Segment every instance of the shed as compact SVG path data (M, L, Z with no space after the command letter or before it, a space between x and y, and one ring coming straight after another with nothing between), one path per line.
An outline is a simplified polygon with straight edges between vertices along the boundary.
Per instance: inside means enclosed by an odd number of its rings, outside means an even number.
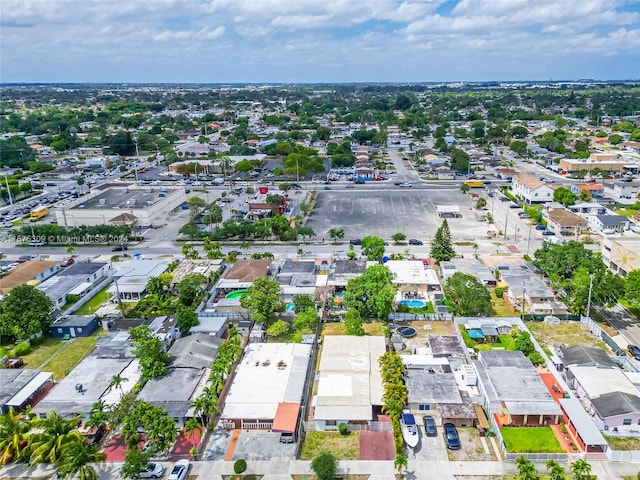
M87 337L91 335L98 327L98 319L97 315L70 315L66 316L62 316L52 324L49 328L52 337L57 338L64 338Z

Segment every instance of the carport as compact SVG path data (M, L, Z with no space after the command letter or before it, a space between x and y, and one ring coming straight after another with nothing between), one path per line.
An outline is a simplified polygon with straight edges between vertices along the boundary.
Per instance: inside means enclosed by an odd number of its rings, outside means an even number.
M436 208L437 213L440 218L457 218L461 217L459 205L437 205Z

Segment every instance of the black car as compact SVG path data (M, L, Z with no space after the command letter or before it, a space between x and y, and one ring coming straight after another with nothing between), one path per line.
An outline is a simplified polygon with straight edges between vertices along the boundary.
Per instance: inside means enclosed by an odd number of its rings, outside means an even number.
M443 427L447 444L447 448L451 450L457 450L461 448L461 445L458 433L453 423L445 423Z
M110 250L113 252L119 252L119 251L123 252L128 250L128 248L126 244L122 243L115 246Z
M437 432L436 425L435 421L433 417L429 415L427 415L423 417L423 421L425 430L425 433L427 437L433 437L437 436Z
M350 239L350 244L353 245L361 245L361 239L352 239L351 241Z
M420 246L424 244L423 243L421 240L415 239L409 239L408 243L410 244L408 245L416 245Z
M638 346L630 344L629 346L628 344L628 350L629 352L635 359L640 361L640 349Z

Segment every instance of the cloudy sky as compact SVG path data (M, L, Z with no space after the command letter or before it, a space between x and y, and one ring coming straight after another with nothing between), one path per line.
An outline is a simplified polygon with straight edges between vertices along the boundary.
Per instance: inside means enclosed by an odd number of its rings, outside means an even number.
M388 82L580 79L640 79L640 0L123 0L0 0L0 82Z

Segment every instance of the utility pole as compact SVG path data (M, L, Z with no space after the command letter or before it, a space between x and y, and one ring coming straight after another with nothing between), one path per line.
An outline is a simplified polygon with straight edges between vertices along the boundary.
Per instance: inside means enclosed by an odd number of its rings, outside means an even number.
M529 255L530 247L531 238L532 230L532 224L533 226L532 222L530 225L528 237L527 248L527 256Z
M592 295L593 279L593 274L590 274L590 280L588 296L587 313L587 317L591 318L590 317L591 299Z
M508 224L509 210L507 210L505 223L504 238L506 241L507 237L507 230Z

